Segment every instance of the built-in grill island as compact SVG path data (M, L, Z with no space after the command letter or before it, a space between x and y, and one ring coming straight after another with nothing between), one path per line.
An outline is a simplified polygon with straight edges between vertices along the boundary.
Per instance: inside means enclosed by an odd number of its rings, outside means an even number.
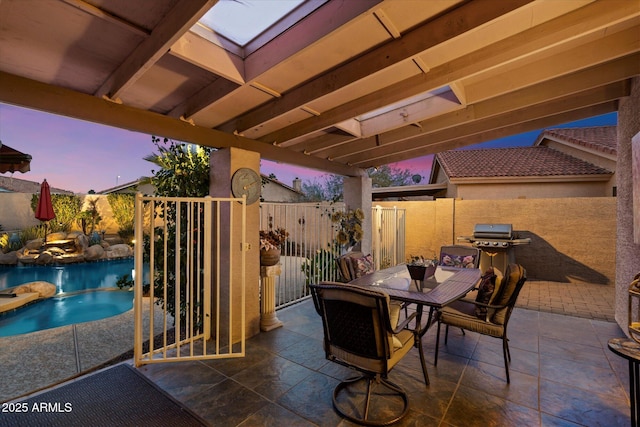
M526 245L531 243L531 238L518 238L513 231L512 224L475 224L474 229L473 236L461 236L457 238L457 242L462 242L471 243L471 245L480 249L480 269L484 272L488 267L493 266L504 273L508 264L515 263L515 254L514 247L520 245Z

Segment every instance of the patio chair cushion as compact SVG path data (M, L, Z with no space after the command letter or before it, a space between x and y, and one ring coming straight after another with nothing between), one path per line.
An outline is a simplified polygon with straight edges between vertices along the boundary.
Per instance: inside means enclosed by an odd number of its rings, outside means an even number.
M480 321L475 313L476 305L471 301L466 301L458 300L441 309L439 315L442 322L454 327L458 327L475 332L496 337L502 337L504 330L504 325L497 325L487 321Z
M412 332L408 330L404 330L397 334L392 337L400 342L400 348L394 345L392 354L388 361L361 356L344 350L336 346L331 345L330 348L331 353L339 359L350 364L353 364L372 372L379 372L384 370L384 366L388 363L388 366L393 367L410 351L413 346L409 343L414 341L414 336Z
M389 313L391 326L395 329L397 327L399 320L401 309L403 307L401 303L397 301L390 301L389 306ZM397 336L398 335L393 335L393 343L394 349L399 349L404 345Z

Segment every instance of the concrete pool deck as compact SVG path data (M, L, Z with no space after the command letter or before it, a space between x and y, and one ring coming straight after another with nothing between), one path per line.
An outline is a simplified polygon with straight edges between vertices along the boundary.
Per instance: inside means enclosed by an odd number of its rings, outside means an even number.
M18 294L13 297L0 297L0 313L2 313L13 310L36 300L40 297L39 293L35 292L28 292L26 293Z
M2 369L0 376L0 403L33 392L87 372L132 349L134 333L134 315L132 309L124 313L100 320L38 331L31 333L0 338L0 365ZM143 316L145 328L149 325L148 299L146 297ZM156 325L161 325L161 316L156 316ZM158 327L156 333L161 332Z

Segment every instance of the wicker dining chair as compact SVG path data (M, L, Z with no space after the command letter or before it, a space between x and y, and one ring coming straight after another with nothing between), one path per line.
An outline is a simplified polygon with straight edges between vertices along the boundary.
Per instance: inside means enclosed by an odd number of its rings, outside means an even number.
M392 327L389 308L389 296L380 291L367 289L358 286L333 282L325 282L310 285L315 308L322 319L324 334L324 347L326 358L331 361L359 371L359 376L341 382L333 391L333 406L340 415L353 422L365 425L378 426L387 425L396 422L405 416L409 406L406 392L398 385L388 380L388 375L392 368L410 351L414 344L414 332L406 327L415 315L415 313L396 327ZM392 407L397 411L388 419L370 419L369 409L371 401L380 402L387 407L392 396L402 401L402 408ZM366 392L363 409L359 411L357 406L362 401L358 396L361 384L366 382ZM373 391L380 386L384 386L382 394ZM429 380L424 371L425 381Z
M490 302L487 304L479 302L472 298L463 298L439 310L437 314L437 328L434 366L437 366L440 336L440 328L442 324L446 325L445 338L445 346L447 343L449 326L457 327L462 329L497 338L502 340L504 363L507 383L510 383L509 366L511 359L508 343L507 326L519 294L526 280L526 270L518 264L509 264L501 281L496 287L490 297ZM482 307L487 310L477 310Z

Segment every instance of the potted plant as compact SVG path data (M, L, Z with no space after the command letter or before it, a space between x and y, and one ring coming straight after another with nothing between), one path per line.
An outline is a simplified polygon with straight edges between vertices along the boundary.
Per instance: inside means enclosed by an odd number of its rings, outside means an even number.
M260 230L260 264L264 266L270 266L278 264L280 258L281 250L289 234L284 228L278 228L270 231Z
M439 261L437 258L426 258L420 255L421 256L410 256L409 260L406 264L410 275L413 280L417 280L421 281L434 275Z

